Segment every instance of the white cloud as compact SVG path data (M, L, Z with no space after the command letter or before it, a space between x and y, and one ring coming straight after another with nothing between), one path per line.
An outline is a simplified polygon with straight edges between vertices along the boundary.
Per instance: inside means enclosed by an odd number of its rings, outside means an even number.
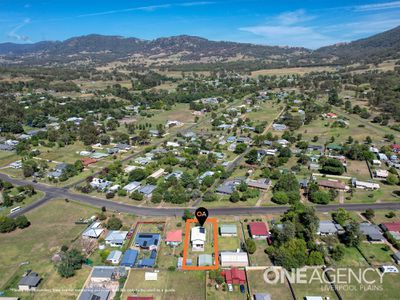
M30 23L31 23L31 20L28 18L21 23L14 27L7 35L10 37L19 41L30 42L30 40L29 36L23 35L18 33L18 31Z
M302 23L315 19L315 16L310 16L303 10L297 10L295 11L282 13L274 18L271 21L264 25L251 26L238 28L239 30L251 33L262 37L264 42L268 44L287 46L298 46L310 48L317 48L324 45L338 42L339 41L323 34L318 30L311 26L307 26Z
M280 24L289 25L305 22L311 20L315 18L314 16L310 16L306 14L305 10L301 9L298 10L289 12L285 12L279 15L277 18Z
M372 11L389 9L393 9L400 8L400 1L395 1L391 2L379 3L371 4L359 5L354 7L355 10L358 11Z

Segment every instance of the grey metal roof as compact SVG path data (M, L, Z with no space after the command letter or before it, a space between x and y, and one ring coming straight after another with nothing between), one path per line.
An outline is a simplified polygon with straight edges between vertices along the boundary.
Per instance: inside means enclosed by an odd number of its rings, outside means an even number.
M19 280L19 285L26 285L30 287L36 287L39 283L41 280L41 278L42 277L29 274L29 275L22 277L20 281Z
M224 224L220 226L220 230L221 234L237 234L237 226L234 224Z
M327 234L332 233L336 233L339 231L343 230L342 226L341 225L328 220L321 220L319 224L318 232Z
M360 226L360 230L363 234L367 236L368 239L373 240L383 240L384 238L378 226L373 224L367 223L361 223Z
M83 290L78 300L106 300L109 298L110 290L104 289L86 289L84 290Z
M152 185L148 184L149 185L146 185L139 189L139 192L145 194L145 195L149 195L156 189L156 185Z
M209 254L202 254L198 256L198 265L201 266L212 265L212 256Z

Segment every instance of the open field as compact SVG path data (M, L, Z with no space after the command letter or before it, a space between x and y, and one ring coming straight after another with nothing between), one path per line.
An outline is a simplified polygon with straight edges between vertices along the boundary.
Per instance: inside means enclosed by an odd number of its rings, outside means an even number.
M11 209L16 207L19 206L23 207L28 205L40 199L44 196L44 193L40 191L36 191L36 194L31 197L29 197L25 198L22 202L14 202L14 204L12 206L8 207L1 207L0 213L0 217L2 215L7 215L9 214Z
M335 67L298 67L294 68L289 68L271 69L267 69L259 70L251 72L251 76L253 77L257 77L261 75L270 75L268 76L277 75L293 75L291 74L303 75L312 72L322 72L326 71L331 72L335 71Z
M377 266L384 264L392 264L393 262L391 255L393 255L393 253L389 248L388 251L385 247L385 244L376 244L365 242L364 242L359 245L360 252L361 251L365 257L369 260L372 265Z
M69 244L87 227L84 225L76 225L74 222L80 218L88 218L96 212L96 208L73 202L68 203L62 200L53 200L41 208L28 213L27 216L31 223L31 226L23 230L17 230L11 233L3 234L0 240L0 247L2 251L0 258L0 286L4 287L10 285L14 288L24 270L31 269L39 274L43 278L43 282L41 286L50 286L51 282L55 283L52 288L69 286L74 288L86 277L87 271L83 270L77 272L77 274L81 273L82 278L78 280L66 279L60 278L50 260L53 254L57 252L63 244ZM26 265L18 266L23 262L29 262Z
M320 282L318 278L324 278L323 275L322 270L318 268L308 268L306 273L307 275L307 279L308 283L298 283L292 284L295 294L298 299L303 299L307 296L320 296L326 299L325 297L329 297L329 299L338 299L336 295L330 288L329 284Z
M203 300L205 297L205 271L184 271L174 272L162 270L158 273L158 281L144 281L144 270L131 270L125 286L126 291L122 294L121 299L125 299L130 295L149 296L153 296L155 300L171 300L182 299Z
M272 299L292 300L293 298L290 291L288 284L279 282L275 284L268 284L264 281L263 277L264 273L264 270L251 270L247 271L247 275L248 283L251 295L258 293L266 293L270 294Z

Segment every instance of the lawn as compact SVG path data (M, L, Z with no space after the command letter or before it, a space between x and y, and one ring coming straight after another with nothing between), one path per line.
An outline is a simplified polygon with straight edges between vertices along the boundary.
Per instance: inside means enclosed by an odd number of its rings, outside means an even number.
M362 282L361 285L357 282L346 285L338 285L339 291L343 299L366 300L373 300L377 299L392 300L399 299L398 284L400 280L400 274L387 274L383 275L382 284L380 281L380 276L377 272L372 271L368 271L365 276L367 281L375 282L370 284ZM359 269L356 268L352 270L357 274ZM361 269L362 272L365 269ZM348 288L352 286L352 289Z
M155 300L171 300L182 299L201 300L205 299L205 271L180 271L174 272L162 270L158 273L158 281L144 281L144 270L131 270L125 286L125 290L120 299L126 299L129 295L149 296L153 296Z
M2 251L0 258L0 287L4 289L15 286L24 270L31 269L39 274L44 279L40 287L49 287L53 281L55 289L68 286L74 289L79 280L65 279L61 279L56 272L53 265L50 260L53 254L57 252L63 244L69 245L87 227L84 225L76 225L74 222L80 218L87 218L94 214L97 210L89 206L72 202L66 202L62 200L52 200L43 206L28 213L26 215L32 224L28 228L1 235L0 244ZM28 264L20 266L23 262ZM85 270L77 272L85 272ZM78 293L74 293L75 297Z
M231 292L227 290L224 291L220 285L218 290L214 285L210 286L207 285L207 298L205 299L212 300L225 300L223 299L230 300L240 300L247 299L246 297L246 290L245 293L241 293L240 290L239 285L233 285L233 291Z
M250 265L253 266L272 266L272 264L267 254L264 252L268 245L267 241L265 240L254 240L256 244L256 252L252 254L249 255ZM249 238L249 232L246 223L243 223L243 228L245 239L245 240Z
M24 207L40 199L44 196L44 193L40 191L36 191L36 194L31 197L29 197L25 198L22 202L14 202L14 204L10 207L0 207L0 215L7 215L9 214L11 209L16 207L19 206Z
M359 267L368 266L368 263L356 248L352 247L346 247L345 250L345 254L343 258L343 259L336 263L336 266L341 267Z
M306 273L307 275L307 283L296 283L292 284L295 294L297 299L303 299L307 296L320 296L326 299L329 297L329 299L338 299L335 293L330 289L330 285L324 282L319 280L319 278L323 278L322 270L315 268L309 268Z
M162 241L159 248L158 252L157 261L157 265L161 268L166 269L171 266L176 267L178 259L183 250L183 244L185 231L184 222L181 218L171 218L167 218L166 227L162 236ZM165 244L165 236L168 231L177 230L182 229L182 242L179 246L175 247L170 246Z
M360 244L359 248L360 250L366 258L370 261L372 265L377 266L387 263L392 264L393 260L391 256L394 253L390 250L386 250L384 246L386 245L382 244L374 244L366 242L364 242Z
M264 281L263 277L264 273L264 270L252 270L247 272L248 285L252 296L256 293L269 293L272 299L287 300L291 300L293 299L288 285L285 281L285 283L268 284Z

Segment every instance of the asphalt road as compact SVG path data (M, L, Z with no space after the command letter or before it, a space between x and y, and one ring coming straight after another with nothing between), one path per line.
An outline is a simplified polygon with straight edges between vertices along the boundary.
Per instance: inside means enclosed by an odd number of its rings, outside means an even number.
M9 216L14 217L18 216L34 209L53 199L67 199L76 201L99 207L105 207L109 211L123 212L143 216L181 216L185 208L157 208L143 207L107 200L89 195L73 193L66 188L61 188L39 183L35 183L25 180L11 178L4 174L0 174L0 179L8 181L16 185L22 185L31 184L36 189L46 193L43 198L29 205L24 207L19 211ZM284 213L289 207L287 206L272 206L268 207L229 207L213 208L209 209L210 215L250 215L276 213ZM379 210L383 209L390 210L400 209L400 202L398 203L348 204L315 205L316 210L320 212L330 212L342 207L352 211L362 211L368 208Z

